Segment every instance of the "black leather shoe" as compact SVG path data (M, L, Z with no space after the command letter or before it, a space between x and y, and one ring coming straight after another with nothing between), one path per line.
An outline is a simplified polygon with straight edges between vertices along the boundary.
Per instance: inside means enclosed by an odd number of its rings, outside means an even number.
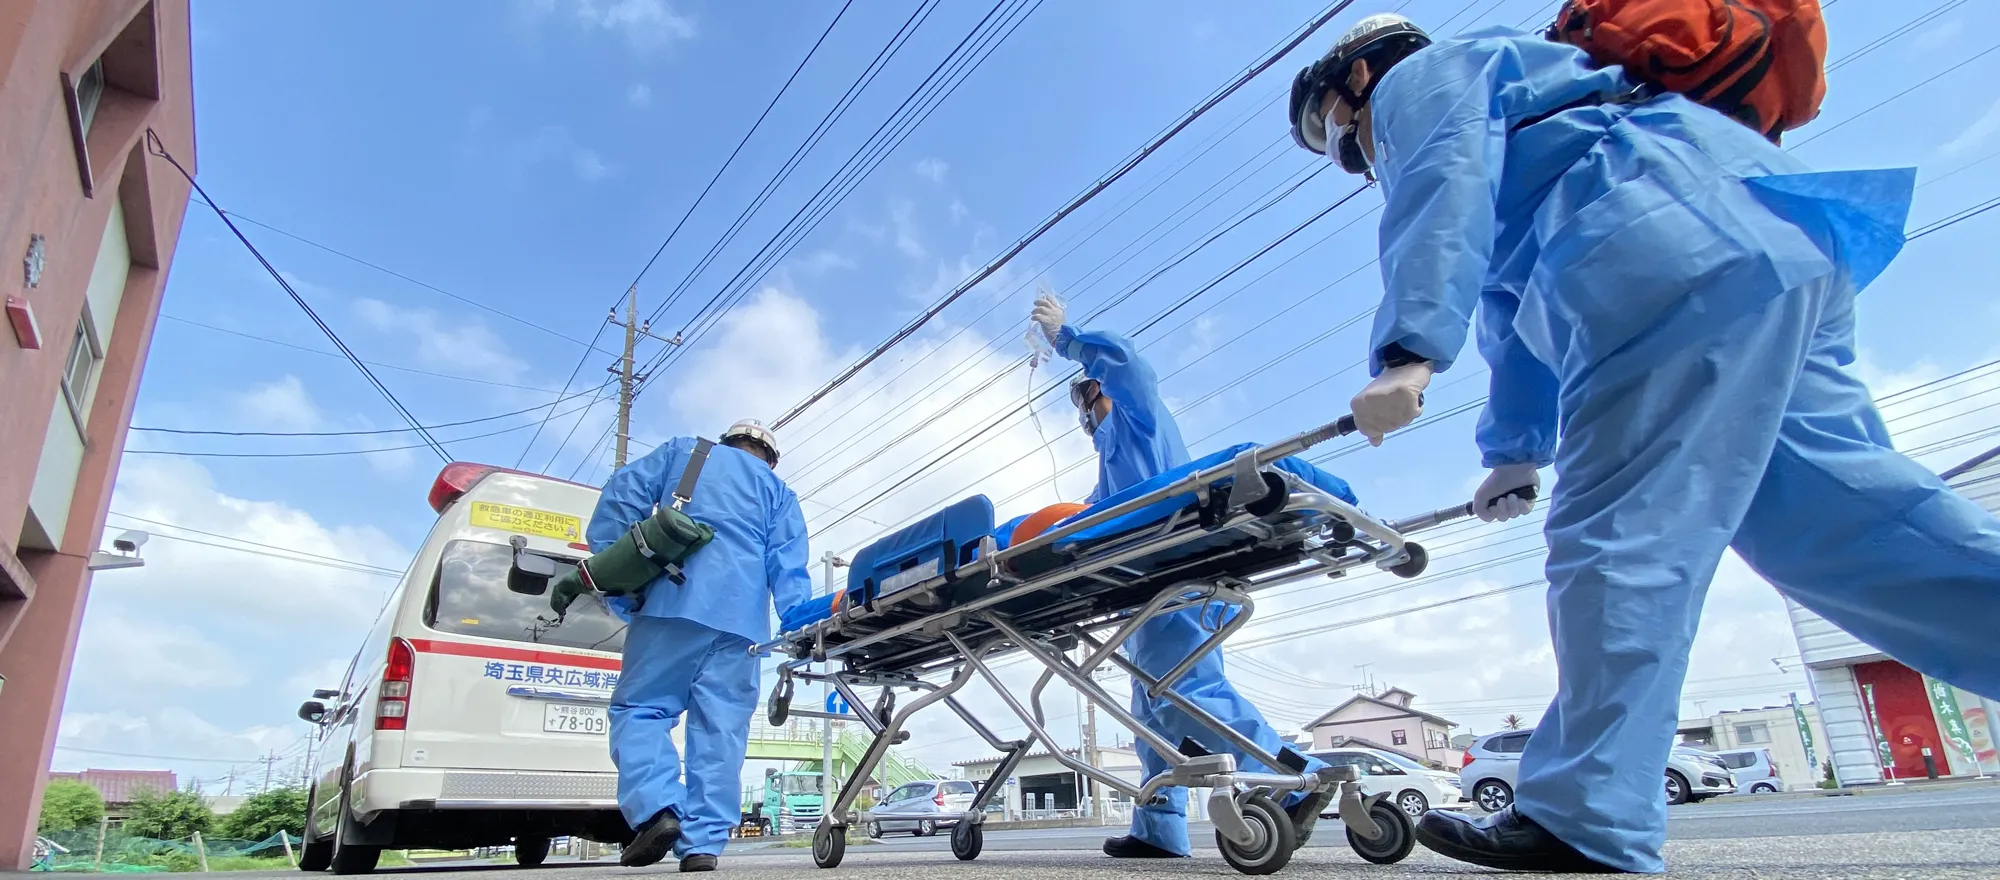
M715 871L719 860L715 855L703 854L692 854L680 860L679 867L681 873Z
M1130 835L1107 839L1102 847L1105 855L1115 858L1146 859L1170 859L1187 857L1158 847Z
M1510 807L1477 820L1452 812L1436 810L1427 811L1416 824L1416 837L1425 847L1448 857L1480 866L1505 870L1568 873L1627 873L1622 870L1596 862Z
M620 865L628 867L641 867L655 864L667 856L682 835L681 823L671 810L663 810L645 823L638 829L632 842L624 847L620 855Z
M1303 848L1310 838L1318 820L1333 796L1333 790L1310 791L1300 802L1286 809L1294 826L1296 845Z

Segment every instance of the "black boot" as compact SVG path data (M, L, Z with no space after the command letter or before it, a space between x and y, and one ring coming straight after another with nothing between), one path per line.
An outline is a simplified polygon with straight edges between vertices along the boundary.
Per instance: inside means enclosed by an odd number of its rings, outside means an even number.
M1158 847L1130 835L1107 839L1103 846L1103 853L1114 858L1143 859L1170 859L1186 857Z
M638 828L633 840L623 848L620 857L620 865L630 867L641 867L655 864L667 856L682 834L681 823L671 810L663 810Z
M1431 810L1423 815L1416 826L1416 837L1425 847L1448 857L1480 866L1505 870L1565 873L1627 873L1591 859L1509 806L1497 813L1475 820L1454 812Z
M719 860L715 855L703 854L692 854L680 860L679 871L683 873L715 871Z

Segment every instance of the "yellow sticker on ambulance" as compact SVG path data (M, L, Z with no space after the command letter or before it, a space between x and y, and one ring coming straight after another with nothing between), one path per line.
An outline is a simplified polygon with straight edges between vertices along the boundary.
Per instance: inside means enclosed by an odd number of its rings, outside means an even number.
M582 525L579 517L531 508L480 501L474 501L470 511L470 522L472 526L496 529L572 542L582 541Z

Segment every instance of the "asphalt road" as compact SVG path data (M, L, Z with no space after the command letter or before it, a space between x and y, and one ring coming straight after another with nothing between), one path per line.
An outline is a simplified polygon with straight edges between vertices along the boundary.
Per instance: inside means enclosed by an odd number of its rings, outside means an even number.
M1956 880L2000 876L2000 786L1986 788L1833 798L1726 800L1674 808L1667 854L1671 877L1741 880ZM949 854L946 838L894 838L882 843L850 847L842 867L822 873L813 867L808 850L763 844L731 847L720 870L741 877L851 877L860 880L1036 880L1054 876L1084 880L1156 876L1240 877L1201 842L1212 839L1207 828L1198 829L1196 858L1169 862L1113 862L1094 852L1105 828L994 831L987 836L986 852L976 862L959 862ZM1294 858L1283 876L1306 877L1334 874L1362 878L1498 877L1502 875L1443 859L1420 848L1395 867L1365 864L1344 846L1340 834L1320 834ZM554 864L535 869L486 864L439 865L377 872L383 876L413 880L594 880L609 876L642 876L675 871L671 861L646 869L624 869L611 862ZM243 880L295 878L296 872L230 874ZM8 880L32 880L33 875L0 875Z

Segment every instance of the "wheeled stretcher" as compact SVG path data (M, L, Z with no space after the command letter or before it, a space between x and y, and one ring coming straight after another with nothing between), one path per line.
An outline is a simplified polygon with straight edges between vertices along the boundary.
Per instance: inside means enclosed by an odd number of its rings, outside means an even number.
M790 716L837 717L789 708L797 681L827 683L853 708L874 739L813 834L813 859L823 869L841 863L855 799L914 714L942 701L1003 757L951 834L952 852L965 861L980 855L986 807L1033 746L1039 745L1072 770L1143 805L1173 786L1210 789L1209 810L1223 857L1243 874L1271 874L1287 864L1298 841L1280 801L1293 791L1333 794L1351 847L1369 862L1394 863L1409 854L1415 839L1409 817L1380 795L1362 796L1353 767L1307 772L1307 759L1288 748L1272 755L1172 689L1197 662L1249 622L1256 591L1371 565L1415 578L1428 564L1424 550L1406 534L1471 514L1470 504L1391 522L1378 519L1356 508L1345 484L1292 455L1355 430L1349 417L1275 443L1228 449L1121 492L1029 539L1007 546L1007 529L991 530L991 505L982 497L961 501L857 553L846 588L785 617L779 637L752 650L788 655L768 703L772 725ZM1121 778L1061 749L1047 729L1041 694L1058 677L1134 733L1169 765L1167 771L1138 782ZM1138 668L1118 650L1144 622L1186 607L1225 606L1211 635L1179 665L1156 678ZM1213 740L1171 742L1144 727L1092 674L1109 663L1210 731ZM1027 739L1003 740L955 696L975 677L985 679L1028 729ZM990 661L1019 651L1044 667L1025 701L1002 682ZM1281 772L1244 772L1226 747ZM920 694L898 710L898 690ZM871 702L859 688L880 688Z

